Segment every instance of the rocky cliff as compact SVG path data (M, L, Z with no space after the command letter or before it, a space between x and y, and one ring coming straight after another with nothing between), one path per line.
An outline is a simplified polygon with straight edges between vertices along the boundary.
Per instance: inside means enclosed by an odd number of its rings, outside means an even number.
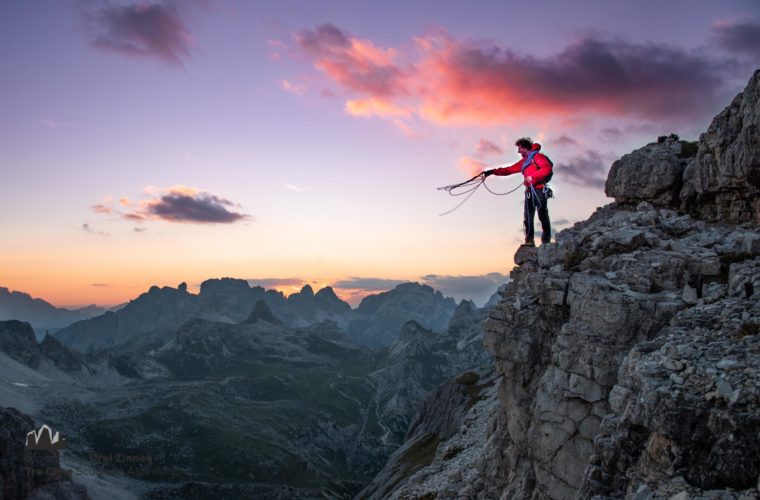
M486 349L493 355L499 379L498 404L469 426L479 428L488 421L488 432L481 438L479 457L462 464L438 442L428 443L422 467L400 477L398 456L386 468L385 480L377 480L364 495L391 498L611 498L757 498L760 473L760 246L758 172L760 168L760 70L745 89L712 123L696 145L671 140L645 146L614 163L607 182L607 193L617 201L597 210L589 219L557 234L557 244L518 249L510 283L484 323ZM431 407L428 414L453 412L452 408ZM413 435L401 450L414 448ZM461 400L448 403L461 409ZM469 478L464 492L461 477Z

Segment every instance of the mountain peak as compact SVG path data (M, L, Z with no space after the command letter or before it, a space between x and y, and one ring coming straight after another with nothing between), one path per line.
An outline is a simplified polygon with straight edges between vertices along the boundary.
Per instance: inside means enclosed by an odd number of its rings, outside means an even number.
M284 324L277 318L276 318L271 310L264 300L258 300L255 305L253 310L248 318L243 323L255 323L259 321L265 321L272 324L280 325Z
M329 286L326 286L318 291L315 295L317 297L324 297L325 299L329 299L333 300L335 299L340 300L335 293L333 288Z

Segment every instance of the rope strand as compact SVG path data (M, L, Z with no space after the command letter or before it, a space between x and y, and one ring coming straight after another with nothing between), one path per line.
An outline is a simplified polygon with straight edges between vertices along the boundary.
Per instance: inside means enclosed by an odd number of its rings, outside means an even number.
M461 196L467 194L467 196L458 204L452 209L438 215L441 216L446 215L456 210L460 207L473 195L476 190L482 186L492 194L501 196L511 194L522 186L522 183L517 186L513 189L504 193L498 193L491 190L485 183L486 176L482 173L480 173L472 178L461 183L440 187L436 189L440 190L444 190L451 196ZM460 192L453 192L460 188L470 188Z

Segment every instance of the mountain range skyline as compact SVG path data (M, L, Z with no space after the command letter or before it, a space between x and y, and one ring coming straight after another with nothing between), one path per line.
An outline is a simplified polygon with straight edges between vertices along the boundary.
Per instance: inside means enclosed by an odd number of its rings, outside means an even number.
M661 135L673 133L692 141L742 87L760 59L757 43L760 21L755 1L698 2L649 0L623 5L595 1L518 3L485 1L443 6L436 2L289 2L270 4L226 0L72 1L38 3L12 0L0 5L0 56L8 64L0 79L0 167L2 171L0 231L7 236L0 251L0 284L66 307L119 304L154 285L196 284L212 276L237 276L291 293L308 283L317 289L329 285L350 303L401 282L419 281L460 299L497 288L514 264L512 256L521 241L522 213L520 192L502 198L480 191L455 213L439 217L457 202L435 188L461 181L483 168L517 161L514 139L530 135L556 164L550 213L555 230L567 228L610 201L602 187L612 161ZM488 180L497 193L514 188L521 180L511 177Z
M464 290L480 288L475 297L462 295L462 291L454 294L445 293L446 288L439 289L425 282L424 278L417 281L387 280L367 280L369 293L359 295L355 294L347 295L339 293L341 289L327 283L319 289L316 284L293 279L287 282L288 286L284 288L276 286L268 287L267 284L273 282L279 283L280 280L266 280L242 279L252 288L258 288L279 293L286 299L305 292L313 295L321 292L332 291L340 301L345 302L354 310L360 307L365 298L373 296L396 289L399 285L412 284L427 286L458 302L471 301L479 308L487 303L501 286L509 280L508 276L494 273L488 277L495 283L493 287L476 277L457 277L465 282ZM25 308L31 305L47 309L52 308L60 312L93 316L109 311L115 311L127 305L141 295L155 288L170 288L183 289L193 295L200 295L203 283L221 280L239 280L240 278L223 277L219 278L210 278L199 283L188 284L184 281L176 285L152 285L123 302L115 304L93 303L78 305L64 305L54 304L42 297L35 297L23 290L13 290L0 285L0 316L9 316L1 319L18 319L9 312L3 315L3 307L10 308L9 304L2 299L9 297L18 302L23 302ZM35 311L35 316L40 313Z

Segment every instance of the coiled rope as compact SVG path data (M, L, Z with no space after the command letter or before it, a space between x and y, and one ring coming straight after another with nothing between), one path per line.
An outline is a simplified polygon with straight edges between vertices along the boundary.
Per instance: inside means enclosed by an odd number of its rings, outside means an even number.
M438 215L441 216L446 215L456 210L463 205L476 190L482 186L492 194L500 196L511 194L524 185L521 183L511 190L503 193L499 193L492 190L485 183L486 176L483 172L461 183L440 187L436 190L443 190L452 196L458 196L467 195L463 200L452 209Z

